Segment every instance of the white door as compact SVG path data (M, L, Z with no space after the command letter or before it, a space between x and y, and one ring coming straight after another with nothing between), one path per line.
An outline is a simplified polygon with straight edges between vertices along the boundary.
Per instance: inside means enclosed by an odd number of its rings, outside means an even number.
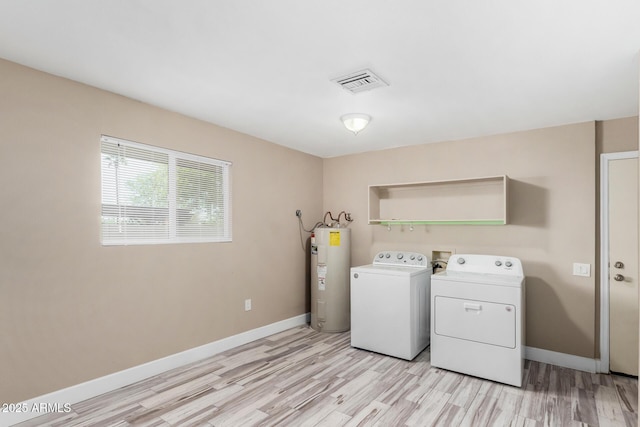
M638 290L638 159L636 154L636 158L610 159L608 167L608 190L609 264L608 272L609 296L609 323L610 371L638 376L638 341L639 335Z

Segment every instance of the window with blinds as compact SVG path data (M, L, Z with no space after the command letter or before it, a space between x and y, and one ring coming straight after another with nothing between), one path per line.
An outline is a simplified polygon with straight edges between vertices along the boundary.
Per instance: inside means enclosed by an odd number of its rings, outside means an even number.
M193 155L106 136L101 137L102 208L101 219L101 240L103 245L151 244L201 242L231 242L231 227L230 162Z

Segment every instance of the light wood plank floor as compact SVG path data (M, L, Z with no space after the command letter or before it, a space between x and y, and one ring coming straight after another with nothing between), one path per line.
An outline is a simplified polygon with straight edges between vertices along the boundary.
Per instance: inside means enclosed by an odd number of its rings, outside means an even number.
M352 348L349 333L331 334L317 332L307 327L298 327L89 400L72 405L73 412L66 414L51 414L18 424L27 426L356 426L637 426L637 380L621 376L594 374L527 361L525 383L521 389L430 367L428 350L410 362Z

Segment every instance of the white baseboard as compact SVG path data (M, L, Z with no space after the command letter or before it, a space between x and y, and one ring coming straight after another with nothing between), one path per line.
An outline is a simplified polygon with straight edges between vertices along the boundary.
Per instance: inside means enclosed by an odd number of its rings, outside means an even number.
M232 336L140 365L31 399L15 405L11 412L0 412L0 427L8 426L58 410L64 411L65 405L77 403L105 393L134 383L173 369L195 362L236 347L283 331L291 328L303 325L309 322L309 314L307 313ZM17 409L25 409L25 412L16 412Z
M525 359L554 365L592 373L599 372L597 360L589 358L562 353L531 347L525 347Z

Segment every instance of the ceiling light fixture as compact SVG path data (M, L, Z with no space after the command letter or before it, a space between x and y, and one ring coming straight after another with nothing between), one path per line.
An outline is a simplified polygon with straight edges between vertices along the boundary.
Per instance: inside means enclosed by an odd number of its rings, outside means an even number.
M342 115L341 119L347 129L352 132L356 135L361 131L367 126L371 119L369 115L358 113L351 113L351 114Z

